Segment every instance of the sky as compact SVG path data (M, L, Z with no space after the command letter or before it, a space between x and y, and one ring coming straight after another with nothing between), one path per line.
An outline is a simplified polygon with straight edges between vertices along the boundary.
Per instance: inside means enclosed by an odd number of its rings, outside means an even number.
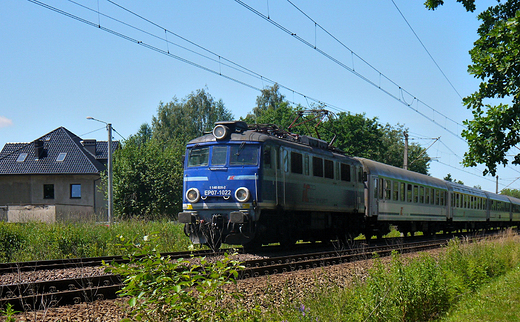
M287 100L311 109L320 101L332 112L364 113L369 118L377 117L381 124L402 125L409 129L411 142L427 147L440 137L427 151L431 159L430 174L441 179L448 174L470 186L479 186L488 191L495 192L495 178L482 177L483 166L463 169L461 162L468 145L461 138L462 122L473 117L460 100L478 89L478 81L466 71L472 60L468 52L477 38L478 14L497 1L477 0L476 13L469 13L453 0L434 11L426 10L422 0L339 1L267 0L183 0L169 1L87 0L68 1L60 0L1 0L0 8L0 147L9 142L30 142L61 126L86 139L107 140L105 124L87 119L87 115L111 124L116 131L114 139L120 140L136 133L142 123L150 123L160 103L183 98L202 87L217 100L221 100L237 119L251 111L262 88L279 83ZM498 166L499 190L506 187L520 189L520 168Z

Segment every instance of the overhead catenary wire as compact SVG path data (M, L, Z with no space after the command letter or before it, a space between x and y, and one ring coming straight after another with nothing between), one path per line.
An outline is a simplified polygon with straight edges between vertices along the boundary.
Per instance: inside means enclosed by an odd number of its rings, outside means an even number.
M156 35L152 33L100 12L98 13L104 17L152 37L165 41L169 44L173 45L217 63L225 66L254 78L273 84L278 84L279 87L300 96L306 100L308 106L308 99L320 106L325 106L336 111L346 111L346 110L334 105L312 97L302 93L251 70L220 55L176 33L172 32L166 28L122 6L111 0L106 0L109 2L131 14L147 22L163 31L165 31L218 58L216 59L197 52ZM95 24L90 21L49 5L37 0L28 0L28 1L76 20L95 27L112 34L178 60L204 70L220 76L250 88L254 90L261 91L262 89L248 83L226 75L219 70L218 71L173 54L169 52L169 49L164 50L109 28ZM87 10L97 13L97 11L84 5L72 0L68 1ZM228 62L230 64L221 63L221 60ZM296 102L290 102L296 105Z
M144 47L193 66L199 68L255 90L259 91L263 90L249 83L227 75L218 70L196 63L180 56L172 54L168 49L165 50L154 46L134 37L131 37L122 33L90 21L57 8L51 6L37 0L27 0L33 3L66 16L124 39L140 45ZM293 94L301 95L306 100L311 100L316 103L338 111L345 111L338 107L310 97L294 90L288 87L273 81L266 77L222 57L202 46L197 45L193 42L189 42L210 53L216 55L221 59L229 62L228 66L235 65L237 69L241 69L251 72L245 74L255 77L263 82L266 81L273 84L277 83L280 87L293 92ZM149 35L165 41L169 44L179 45L164 37L159 37L153 34L111 17L100 12L101 16L109 18L124 24ZM150 23L161 29L161 32L173 34L169 30L150 21ZM175 34L176 38L180 36ZM204 56L200 52L199 55ZM182 39L189 41L185 38ZM114 3L114 1L109 2Z
M454 120L425 103L399 85L365 60L358 55L344 44L302 10L289 0L286 0L314 24L322 30L350 52L378 74L380 78L382 77L398 88L399 95L392 94L390 91L383 88L378 84L338 59L301 37L295 32L287 28L259 11L251 6L240 0L234 0L239 4L248 10L281 30L307 46L313 49L336 64L352 73L366 82L380 90L417 113L431 122L442 128L449 133L461 140L465 142L461 136L435 120L434 118L428 116L417 108L412 107L414 102L418 105L420 103L441 116L459 126L465 127L464 125ZM413 98L411 104L402 99L404 92L412 98Z
M449 84L459 97L461 100L463 99L461 95L439 65L422 41L408 21L400 9L397 5L394 0L391 0L401 16L404 20L419 42L428 55L442 74Z

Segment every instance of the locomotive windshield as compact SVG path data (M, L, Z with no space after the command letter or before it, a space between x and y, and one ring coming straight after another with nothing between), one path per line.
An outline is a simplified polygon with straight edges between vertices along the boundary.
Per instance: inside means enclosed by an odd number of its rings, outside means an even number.
M209 147L198 147L191 149L189 152L188 163L188 167L207 166L208 166L209 154Z
M258 164L259 152L259 145L250 145L243 143L239 145L220 145L200 147L196 147L189 149L188 156L188 167L222 166L253 166Z

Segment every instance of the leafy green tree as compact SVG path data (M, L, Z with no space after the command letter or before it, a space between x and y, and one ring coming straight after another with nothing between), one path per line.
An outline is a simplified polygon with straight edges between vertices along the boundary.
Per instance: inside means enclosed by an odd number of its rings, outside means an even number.
M463 185L464 185L464 181L463 183L461 180L459 180L452 178L451 173L448 173L443 179L446 181L456 183Z
M502 190L501 189L500 194L509 196L520 199L520 190L518 189L512 189L506 188Z
M398 167L402 167L404 160L404 135L406 128L402 125L392 126L387 123L383 130L382 143L385 151L380 160L384 163ZM409 143L408 148L408 169L412 171L424 174L428 174L430 158L426 152L426 150L416 143Z
M472 63L468 69L469 73L481 80L478 90L462 100L467 108L472 110L474 120L465 120L466 129L462 132L462 136L468 140L469 151L464 156L463 165L468 166L485 165L484 175L488 173L495 175L497 164L508 165L507 153L520 142L520 58L520 2L516 0L509 0L491 7L479 14L478 18L482 23L478 29L479 39L474 43L474 47L470 52ZM468 11L475 11L475 0L456 0L462 3ZM443 0L426 0L427 8L433 9L443 4ZM514 156L513 164L520 164L520 152Z
M261 95L257 97L256 102L257 106L253 110L253 115L257 117L263 112L269 110L276 110L282 104L286 103L285 98L279 91L279 85L275 83L272 87L265 88L261 91Z
M384 150L382 143L383 129L377 118L368 119L364 114L355 114L341 112L331 119L323 125L323 139L329 142L336 136L333 146L344 152L348 155L362 157L378 161L381 160Z
M291 132L303 135L308 135L316 137L315 128L317 128L320 138L330 143L334 138L334 146L348 155L368 158L374 160L399 167L403 167L404 143L404 126L393 127L389 125L382 126L376 117L371 119L362 114L354 114L342 112L326 119L318 118L313 120L314 114L304 115L295 122L297 115L305 110L302 106L293 107L286 101L279 101L271 108L263 108L268 105L258 105L252 113L242 120L248 123L265 124L277 124L281 129L288 130L291 124L295 123L310 122L290 129ZM430 160L424 149L417 144L410 144L409 149L409 158L412 162L410 170L426 174L428 173L428 164ZM265 89L257 99L257 103L269 101L267 97L284 98L278 92L276 84L271 88ZM318 122L322 123L317 127L316 126Z
M444 4L444 0L425 0L425 4L428 9L434 10L439 6ZM462 3L466 10L469 11L473 12L475 9L475 0L457 0L457 2Z
M114 199L114 211L122 218L158 219L164 217L174 218L181 209L182 205L182 180L183 176L182 157L185 144L172 140L166 145L154 138L141 145L130 139L119 150L114 153Z
M157 116L152 117L152 131L154 137L163 142L167 142L172 139L186 142L211 130L216 121L225 121L232 120L234 117L221 100L216 101L204 88L193 92L180 102L175 96L172 101L166 104L160 102L157 112Z
M288 102L284 101L279 104L276 109L269 109L263 110L256 115L252 114L248 114L245 118L241 118L241 120L249 124L274 124L283 129L287 129L291 124L297 116L298 108L294 108L290 106Z
M152 118L152 127L146 123L142 125L137 133L126 140L122 148L114 153L114 209L121 218L136 217L146 219L155 219L163 217L174 218L181 209L182 205L182 199L183 171L182 158L187 141L201 135L212 128L215 121L233 119L233 115L225 107L221 100L216 101L204 88L188 95L185 99L181 100L174 98L172 102L159 104L157 115Z

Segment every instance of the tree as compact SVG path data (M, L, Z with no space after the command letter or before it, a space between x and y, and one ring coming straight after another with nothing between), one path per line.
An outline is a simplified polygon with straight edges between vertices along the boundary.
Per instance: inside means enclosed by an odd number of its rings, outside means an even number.
M175 96L172 101L166 104L160 102L157 112L157 116L152 117L152 128L153 136L159 140L165 142L174 139L186 142L211 130L216 121L225 121L232 120L234 117L221 100L216 101L205 89L201 89L188 95L184 100L179 101Z
M185 145L172 139L167 146L158 140L154 138L140 146L134 141L125 142L122 148L114 153L114 201L114 209L120 218L138 218L151 220L165 217L175 218L182 206L182 180L183 176L182 157Z
M183 168L182 159L187 141L201 135L212 128L215 121L220 120L230 120L234 117L225 107L221 100L216 101L203 88L189 95L181 101L175 98L167 104L160 103L157 112L157 116L152 117L152 126L144 123L135 135L130 136L119 150L114 153L114 208L117 214L123 218L136 217L144 219L155 219L163 217L174 218L182 207Z
M319 130L320 138L330 143L335 137L333 146L348 155L362 157L399 167L403 167L404 145L403 137L404 127L400 125L393 127L389 125L382 126L376 117L368 118L363 114L352 114L348 112L341 112L324 120L320 118L312 120L314 115L305 115L296 122L310 121L308 123L289 129L294 133L316 137L315 129ZM246 118L242 119L248 123L267 124L275 124L287 131L300 112L304 110L303 106L292 107L287 100L277 101L273 108L255 108L255 114L249 114ZM417 144L410 144L409 149L409 159L413 162L409 169L424 174L428 174L428 164L430 160L424 149ZM271 88L264 89L257 99L257 103L266 101L265 96L283 98L278 92L276 84ZM319 123L319 127L314 127ZM322 108L318 106L318 110Z
M399 124L394 127L387 123L383 130L384 133L382 137L383 145L385 147L385 151L381 157L381 162L402 168L404 160L404 133L407 129L402 125ZM424 174L428 174L429 165L430 159L425 149L416 143L410 143L408 146L408 170Z
M510 196L515 198L520 199L520 190L516 189L512 189L506 188L502 190L501 189L500 194Z
M463 185L464 185L464 182L460 181L462 180L459 180L452 178L451 173L449 173L446 175L447 176L443 178L445 181L457 183Z
M257 117L263 112L269 110L276 110L281 104L285 102L284 99L285 98L279 91L279 85L275 83L272 87L268 87L261 90L261 95L257 97L256 102L257 106L253 110L253 115Z
M520 2L513 0L509 0L491 7L479 14L478 19L482 21L478 30L479 38L474 44L474 48L470 52L473 64L468 67L468 72L481 80L478 90L463 99L465 106L472 110L473 120L465 120L466 129L462 132L462 136L468 140L469 151L464 156L463 165L468 166L485 165L484 175L488 173L495 175L497 164L508 165L507 153L520 142L520 58ZM456 0L462 3L469 12L475 10L474 0ZM431 9L443 4L443 0L427 0L426 6ZM520 164L520 153L516 153L512 164ZM493 104L488 103L491 99Z
M428 9L433 10L434 10L439 6L444 4L444 0L426 0L425 4ZM457 2L459 2L463 4L467 11L473 12L475 9L475 0L457 0Z

